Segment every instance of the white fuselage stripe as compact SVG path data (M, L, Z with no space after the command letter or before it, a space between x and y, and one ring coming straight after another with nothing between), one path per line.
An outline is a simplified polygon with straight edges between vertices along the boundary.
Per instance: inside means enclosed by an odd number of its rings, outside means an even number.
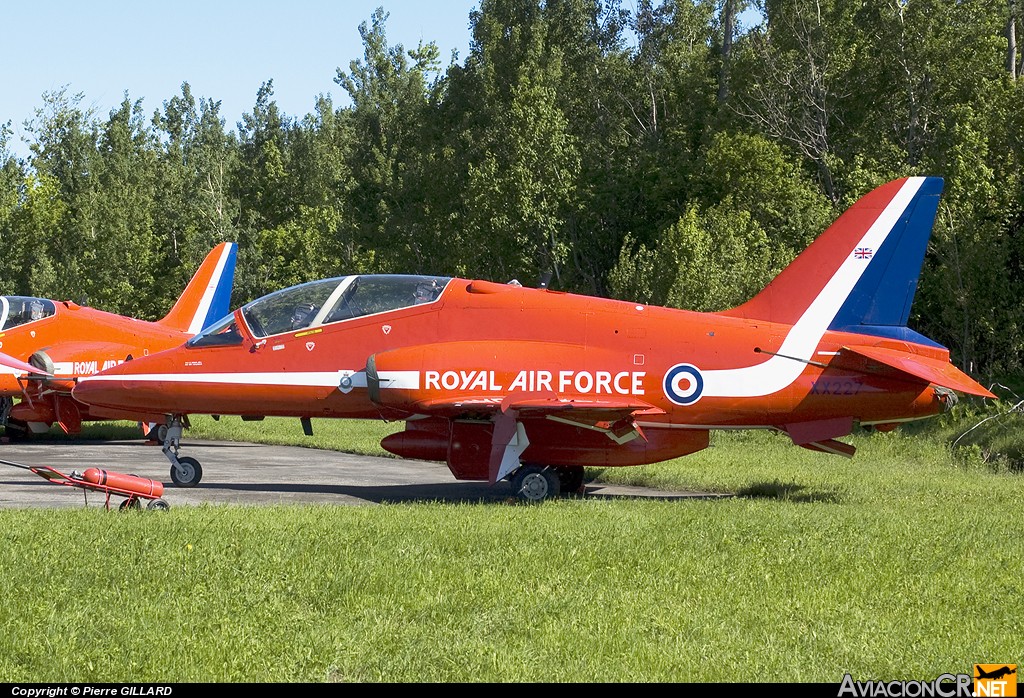
M703 397L758 397L773 394L792 384L805 368L804 362L810 360L819 342L870 263L849 254L833 276L788 333L777 353L785 356L774 356L762 363L744 368L703 370ZM908 179L855 246L877 250L886 239L925 181L924 177L913 177Z
M340 383L342 376L349 376L352 388L366 388L366 371L339 370L320 372L300 372L284 371L280 372L159 374L131 374L97 375L81 378L79 382L92 381L125 381L145 383L157 382L272 386L325 387L337 387ZM378 375L383 387L403 389L418 389L420 384L418 371L381 371Z

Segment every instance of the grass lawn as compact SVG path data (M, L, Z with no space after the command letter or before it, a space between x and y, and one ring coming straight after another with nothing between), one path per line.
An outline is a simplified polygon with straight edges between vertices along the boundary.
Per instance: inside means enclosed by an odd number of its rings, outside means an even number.
M1016 449L1019 414L986 412L968 409L926 426L853 438L859 453L851 460L805 451L770 433L715 433L710 449L683 459L651 466L590 472L589 476L625 482L734 492L735 498L675 501L563 499L538 506L418 503L373 506L177 507L164 513L91 510L0 510L5 545L0 550L0 682L839 682L847 671L856 680L934 679L944 673L970 673L973 663L1021 663L1024 652L1022 533L1024 490ZM304 438L296 420L249 422L195 418L190 438L283 439L379 454L375 441L399 425L314 422L317 437ZM969 429L955 451L948 445Z

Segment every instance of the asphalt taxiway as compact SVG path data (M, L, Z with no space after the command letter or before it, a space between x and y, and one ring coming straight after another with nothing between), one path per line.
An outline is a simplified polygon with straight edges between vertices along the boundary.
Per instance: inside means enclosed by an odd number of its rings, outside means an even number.
M365 456L299 447L263 445L249 443L189 441L182 444L181 455L199 459L204 472L201 482L194 488L178 488L170 482L169 464L158 446L138 440L110 441L83 440L0 443L0 460L30 466L47 466L68 475L92 467L134 475L164 483L163 499L172 507L209 504L261 505L314 503L344 505L369 505L387 502L434 501L457 502L492 502L515 501L508 481L491 486L487 482L456 481L443 463ZM0 508L105 506L105 494L52 483L30 471L0 463ZM616 497L681 498L722 496L699 492L675 492L587 482L582 497ZM110 498L111 509L124 500L116 494Z

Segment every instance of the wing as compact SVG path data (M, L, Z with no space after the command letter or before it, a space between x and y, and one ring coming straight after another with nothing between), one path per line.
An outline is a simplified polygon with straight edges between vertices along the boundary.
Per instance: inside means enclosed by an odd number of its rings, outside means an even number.
M503 478L519 465L519 457L529 444L522 420L545 419L602 433L617 444L624 444L636 438L645 438L635 418L640 415L664 414L663 410L641 400L591 400L560 398L552 393L516 393L500 398L466 396L423 400L408 404L407 408L417 413L454 419L468 416L487 416L495 423L489 459L489 479L492 484Z
M518 466L518 458L529 445L523 421L549 420L603 433L617 445L644 437L635 416L665 413L637 395L632 382L633 374L627 370L598 370L598 366L617 366L622 356L608 349L607 358L600 355L603 350L584 348L578 344L514 341L444 342L383 351L369 357L365 368L369 399L380 407L413 415L425 415L450 419L486 419L494 423L488 473L492 484ZM564 366L578 366L589 359L593 390L574 390Z

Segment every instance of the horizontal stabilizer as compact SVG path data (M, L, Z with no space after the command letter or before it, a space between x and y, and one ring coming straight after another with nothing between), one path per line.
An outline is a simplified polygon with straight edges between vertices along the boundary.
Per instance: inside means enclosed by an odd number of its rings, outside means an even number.
M879 347L878 346L844 346L843 351L858 355L910 375L927 382L959 392L993 398L996 396L954 365L946 361L904 351Z

